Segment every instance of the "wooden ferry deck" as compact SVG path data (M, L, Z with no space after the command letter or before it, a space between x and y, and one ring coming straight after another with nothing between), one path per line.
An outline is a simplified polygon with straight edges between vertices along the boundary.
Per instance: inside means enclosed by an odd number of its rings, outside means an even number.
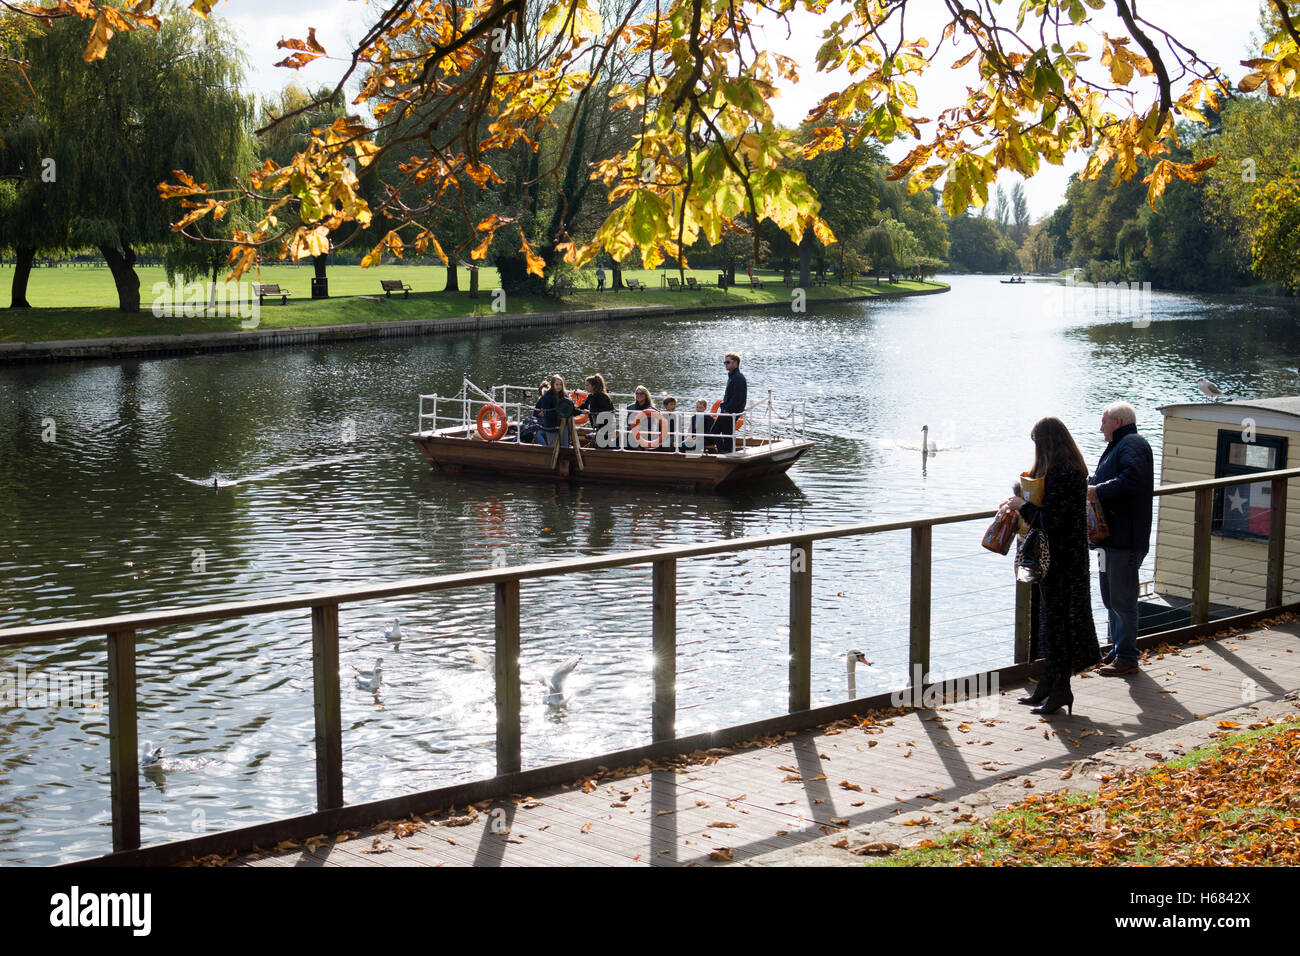
M1130 678L1076 677L1074 714L1043 720L1015 702L1023 686L1002 686L1000 695L883 718L874 725L848 720L762 742L758 747L711 752L703 762L644 764L629 775L587 781L456 811L380 828L305 840L303 844L235 858L227 865L288 867L411 866L662 866L861 862L850 850L872 840L910 844L957 825L998 799L1069 786L1095 788L1101 774L1177 755L1229 713L1245 728L1258 705L1300 714L1300 620L1145 655L1140 675Z

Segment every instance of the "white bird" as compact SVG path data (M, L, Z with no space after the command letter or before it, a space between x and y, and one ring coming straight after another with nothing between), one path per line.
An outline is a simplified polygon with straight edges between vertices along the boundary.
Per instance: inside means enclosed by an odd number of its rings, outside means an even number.
M399 618L394 618L388 629L384 633L385 638L390 641L400 641L402 637Z
M860 650L855 648L849 650L845 653L849 699L856 699L856 665L860 663L871 667L871 663Z
M353 665L356 675L354 679L357 687L361 689L378 693L382 679L382 656L376 662L372 670L363 670Z
M1202 376L1197 381L1198 388L1208 397L1216 400L1224 394L1217 384L1207 378Z
M581 656L577 656L568 660L553 672L546 682L547 692L545 698L546 704L551 707L558 707L566 702L563 692L563 685L570 673L574 670L581 660Z
M933 454L937 453L938 449L937 443L928 439L928 425L923 425L923 437L922 444L924 453Z
M161 761L164 751L163 747L154 748L151 741L145 741L144 746L143 755L140 762L142 766L150 766L157 765Z

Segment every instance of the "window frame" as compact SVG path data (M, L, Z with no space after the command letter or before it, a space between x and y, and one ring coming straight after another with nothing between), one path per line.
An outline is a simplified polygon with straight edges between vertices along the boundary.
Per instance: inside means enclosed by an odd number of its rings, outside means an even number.
M1251 442L1243 441L1241 429L1219 429L1217 435L1214 477L1219 478L1254 474L1270 470L1286 469L1289 440L1286 436L1255 433ZM1244 531L1223 527L1223 514L1227 488L1214 488L1211 528L1211 533L1218 536L1243 540L1268 542L1268 532ZM1275 464L1270 468L1231 464L1229 460L1230 448L1233 444L1263 446L1276 450Z

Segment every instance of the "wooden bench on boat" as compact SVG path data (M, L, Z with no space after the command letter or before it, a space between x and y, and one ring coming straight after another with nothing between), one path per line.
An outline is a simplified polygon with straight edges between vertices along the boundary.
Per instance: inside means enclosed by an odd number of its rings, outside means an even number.
M280 296L282 301L282 305L287 304L287 297L293 293L281 289L278 283L253 283L252 287L254 295L258 297L259 305L264 304L264 299L269 296L271 297Z

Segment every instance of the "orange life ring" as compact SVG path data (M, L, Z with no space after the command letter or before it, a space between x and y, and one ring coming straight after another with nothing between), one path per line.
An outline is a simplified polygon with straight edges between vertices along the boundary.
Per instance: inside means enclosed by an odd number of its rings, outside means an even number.
M661 447L667 439L667 423L662 414L654 408L638 410L632 420L630 428L630 437L641 449L655 449ZM648 420L657 419L658 423L658 435L641 438L640 429L643 418Z
M711 414L716 416L721 406L721 399L715 401L711 409ZM735 420L735 427L737 430L743 426L744 420L743 414L739 414Z
M495 404L487 404L481 408L476 418L477 429L480 436L487 441L496 441L503 437L507 430L507 419L505 411L499 406Z
M574 390L570 395L571 400L574 402L575 408L580 405L588 396L583 390ZM574 416L574 421L575 425L584 425L589 419L588 413L584 412Z

